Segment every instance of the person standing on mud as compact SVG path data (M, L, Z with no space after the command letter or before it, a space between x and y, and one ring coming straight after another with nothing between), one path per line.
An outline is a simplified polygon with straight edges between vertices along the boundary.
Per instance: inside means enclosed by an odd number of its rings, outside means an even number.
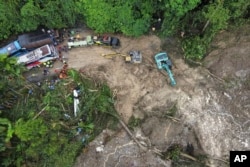
M68 52L68 48L65 44L63 47L65 52L67 53Z
M46 67L43 72L44 75L48 75L49 71Z

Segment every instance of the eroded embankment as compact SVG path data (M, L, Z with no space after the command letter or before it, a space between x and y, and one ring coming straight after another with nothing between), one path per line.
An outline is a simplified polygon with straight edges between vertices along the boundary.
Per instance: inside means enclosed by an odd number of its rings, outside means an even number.
M148 36L132 40L124 37L120 37L124 47L117 51L124 52L135 48L142 51L144 60L142 64L126 64L120 56L111 60L105 60L99 55L98 48L79 49L71 52L69 65L81 67L84 74L107 83L115 93L116 99L115 107L123 119L127 122L132 115L143 120L137 129L135 133L140 141L145 143L150 148L156 148L162 151L166 151L172 144L179 144L185 147L188 143L192 143L196 153L200 153L204 152L211 158L228 160L229 150L242 150L249 149L249 115L245 114L249 111L236 105L232 108L230 104L231 98L237 99L238 97L228 95L227 89L223 89L224 83L217 79L203 68L190 68L180 59L174 59L174 67L173 71L177 81L177 87L172 87L168 85L168 77L159 72L155 67L152 56L159 51L160 41L156 36ZM138 149L137 145L133 143L126 133L118 132L114 137L111 133L107 133L110 137L108 141L104 140L105 131L98 140L97 139L90 144L87 152L80 156L75 166L82 166L91 165L94 156L96 166L105 166L105 164L112 164L116 166L127 166L130 161L135 166L149 164L154 167L160 161L161 166L169 166L168 160L161 160L150 150L143 153ZM176 110L173 116L177 118L177 123L168 118L168 114L174 105ZM238 118L234 113L238 111L242 112L246 116ZM76 55L83 60L88 60L77 65ZM96 147L103 145L103 152L96 152ZM148 157L152 157L151 161L145 161ZM95 49L95 52L91 52L91 49ZM210 164L217 163L210 161ZM105 52L102 47L101 52ZM91 61L87 58L91 56Z

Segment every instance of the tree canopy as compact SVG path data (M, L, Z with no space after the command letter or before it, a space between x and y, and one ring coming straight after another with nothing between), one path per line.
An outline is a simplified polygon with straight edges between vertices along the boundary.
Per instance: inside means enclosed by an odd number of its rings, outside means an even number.
M95 83L74 70L69 70L68 74L68 78L63 80L56 84L53 90L49 88L47 83L43 80L41 86L28 82L20 75L22 71L22 66L16 65L15 59L8 58L2 54L0 57L0 70L1 74L0 81L0 155L0 166L72 166L78 153L85 145L105 128L115 128L117 123L116 114L114 107L114 103L110 89L105 84L99 83ZM74 98L72 92L77 86L81 94L78 116L74 116L73 100ZM95 90L94 92L89 90Z
M238 25L243 23L249 19L250 0L217 0L213 1L205 0L127 0L56 0L53 1L49 0L0 0L0 40L5 39L12 35L37 29L40 26L45 26L49 28L61 28L74 27L77 23L82 23L93 29L97 33L122 33L129 36L139 36L145 34L151 31L152 27L156 27L157 33L166 36L172 36L176 35L180 36L181 32L185 32L185 39L183 39L183 48L185 48L185 58L189 58L199 60L203 58L209 43L214 35L219 31L227 28L228 25ZM197 56L192 56L199 48L203 48ZM202 45L192 49L188 46L196 47L195 45L201 41Z
M75 6L75 1L71 0L58 0L54 1L46 0L29 0L25 1L21 0L0 0L0 9L1 13L0 20L0 39L5 39L12 35L19 33L28 31L35 30L40 26L45 26L49 28L61 28L70 26L74 26L77 16L77 10Z

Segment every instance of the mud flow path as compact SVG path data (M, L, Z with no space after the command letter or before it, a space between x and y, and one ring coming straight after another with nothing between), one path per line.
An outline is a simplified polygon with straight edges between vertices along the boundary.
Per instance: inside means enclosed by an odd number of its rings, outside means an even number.
M228 161L230 150L249 150L250 146L250 89L250 84L249 47L243 47L246 45L250 46L250 39L249 34L237 41L243 40L245 45L237 45L237 51L234 45L222 44L219 38L213 44L218 47L217 52L212 52L206 61L206 68L202 67L191 68L184 63L178 50L176 41L171 39L166 41L167 47L161 50L162 42L157 36L144 36L137 39L120 36L121 44L121 48L114 50L108 48L97 46L78 48L72 48L68 54L68 61L69 67L78 69L86 75L95 79L101 80L107 83L115 94L116 98L115 108L125 122L132 116L143 120L139 127L134 128L134 134L141 143L147 146L148 150L143 152L129 137L122 129L120 132L113 132L106 130L90 144L85 151L77 160L75 166L91 166L95 167L124 166L171 166L171 161L161 159L155 152L155 150L165 152L172 144L179 144L185 147L190 142L194 147L195 153L205 153L210 157L208 162L210 166L226 166L226 162L221 162L215 159L220 159ZM152 57L159 51L167 51L172 59L174 64L173 72L177 82L177 86L173 87L170 86L167 73L158 71ZM131 50L141 50L143 57L143 62L140 64L133 64L125 63L124 58L117 56L112 59L106 59L100 55L104 54L121 53L125 54ZM220 58L211 58L223 54L233 54L236 50L241 59L248 60L248 64L234 66L231 59L228 63L232 68L225 66ZM175 109L174 121L168 117L173 108ZM227 36L234 42L234 36ZM100 152L96 151L96 148L101 148ZM105 140L108 135L109 141ZM214 73L212 75L207 69Z

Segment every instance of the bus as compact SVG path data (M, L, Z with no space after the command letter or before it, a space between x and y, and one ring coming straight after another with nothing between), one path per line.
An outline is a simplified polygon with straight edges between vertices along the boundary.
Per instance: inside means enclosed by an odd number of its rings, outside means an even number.
M50 60L58 58L58 55L56 49L53 45L45 45L43 46L38 48L34 50L20 56L16 56L18 65L19 64L21 64L21 63L27 66L31 67L30 64L38 65L42 63L43 61L42 59L46 58L46 60L48 60L48 56ZM37 63L34 63L35 62Z
M12 55L12 54L16 53L22 49L21 45L19 43L17 39L16 41L14 41L1 48L0 49L0 54L4 54L8 56Z

